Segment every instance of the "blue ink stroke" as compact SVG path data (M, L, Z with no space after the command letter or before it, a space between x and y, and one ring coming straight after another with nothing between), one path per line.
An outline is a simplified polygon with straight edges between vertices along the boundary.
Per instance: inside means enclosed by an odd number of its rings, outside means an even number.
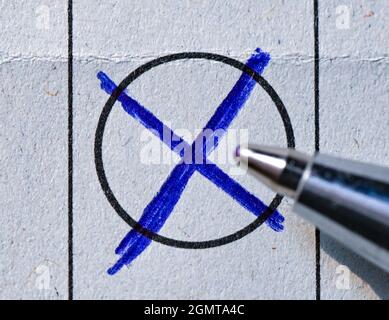
M206 158L209 153L216 148L222 136L220 132L224 134L249 97L256 83L257 82L244 72L232 89L216 110L213 115L191 146L175 133L148 110L124 92L118 98L126 112L154 134L173 151L179 154L183 161L175 167L156 195L144 210L139 222L144 227L156 233L161 229L180 198L182 193L191 177L196 171L208 179L228 194L246 209L258 217L269 208L259 199L245 189L216 165ZM114 252L122 256L107 272L112 275L119 271L124 265L128 265L142 253L152 241L135 230L130 230ZM260 74L261 74L270 60L270 55L257 48L246 64ZM106 74L101 71L96 75L101 82L101 88L107 93L111 95L117 86ZM274 231L282 231L284 218L276 209L266 222ZM218 131L218 135L207 136L206 141L212 141L212 145L198 149L196 145L205 139L203 133L207 128L212 132ZM199 156L207 160L200 163L185 163L184 158L187 150L191 150L194 157ZM176 149L180 145L185 148ZM199 150L203 153L198 155Z

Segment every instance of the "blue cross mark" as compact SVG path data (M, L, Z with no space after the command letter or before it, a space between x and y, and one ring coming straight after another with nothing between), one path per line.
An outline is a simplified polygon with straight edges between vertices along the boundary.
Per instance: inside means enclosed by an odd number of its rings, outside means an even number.
M155 233L159 232L179 200L187 184L194 172L198 172L228 194L246 209L258 217L265 212L268 208L263 202L244 188L207 158L210 152L216 148L220 140L249 97L256 83L254 79L247 74L243 73L226 97L218 107L199 135L191 145L176 134L153 114L143 106L123 91L118 98L126 112L154 134L174 152L178 153L182 160L172 171L156 195L146 207L139 221L140 225ZM152 241L148 238L133 229L128 232L115 251L121 258L108 270L108 274L116 274L124 265L128 265L142 253ZM257 48L247 62L247 65L261 75L270 60L270 55ZM110 96L118 86L104 73L100 71L97 76L101 83L101 88ZM284 217L275 209L266 222L275 231L283 230ZM204 142L204 134L206 130L213 133L218 132L217 136L207 136L207 142L212 141L212 144L201 148L195 147ZM197 160L199 156L207 161L186 163L184 158L188 150ZM180 145L185 148L176 148Z

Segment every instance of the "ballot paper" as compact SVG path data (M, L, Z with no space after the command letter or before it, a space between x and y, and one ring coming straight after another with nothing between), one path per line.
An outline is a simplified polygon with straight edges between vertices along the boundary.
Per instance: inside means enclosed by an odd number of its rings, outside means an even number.
M0 298L6 299L389 299L389 276L317 230L293 212L293 200L280 198L236 165L232 154L237 144L252 143L294 147L306 153L323 152L389 166L388 146L389 52L389 5L388 1L336 0L273 0L215 1L95 0L34 0L30 1L0 1L0 22L2 30L0 57L1 166L0 173L1 222L0 227ZM198 151L195 147L205 132L210 138Z

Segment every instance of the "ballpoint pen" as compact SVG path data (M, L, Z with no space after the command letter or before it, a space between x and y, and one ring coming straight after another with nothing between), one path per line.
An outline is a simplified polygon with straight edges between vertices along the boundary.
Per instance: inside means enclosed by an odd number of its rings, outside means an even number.
M389 272L389 168L342 159L318 153L311 157L293 149L250 145L248 148L238 147L235 156L241 166L247 166L249 172L253 174L277 193L285 195L295 200L294 211L340 242L365 258Z

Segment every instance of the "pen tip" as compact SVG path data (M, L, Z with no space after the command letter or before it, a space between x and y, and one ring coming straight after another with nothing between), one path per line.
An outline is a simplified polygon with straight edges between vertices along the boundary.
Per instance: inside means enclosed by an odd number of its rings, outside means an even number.
M260 146L251 145L247 146L238 146L235 151L235 159L238 165L243 169L247 169L268 186L277 192L293 196L298 186L294 184L301 178L302 170L305 166L307 162L306 157L298 152L290 149L268 146Z
M235 151L235 159L239 161L240 153L240 146L237 146L236 150Z

